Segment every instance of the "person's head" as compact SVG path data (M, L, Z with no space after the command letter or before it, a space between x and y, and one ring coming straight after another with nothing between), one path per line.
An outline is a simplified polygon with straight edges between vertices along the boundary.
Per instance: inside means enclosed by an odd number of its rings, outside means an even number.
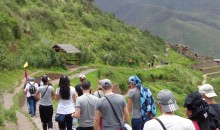
M112 89L112 82L108 79L104 79L102 80L101 81L101 85L103 89L104 90L108 90Z
M135 75L131 76L128 78L128 83L130 88L132 88L136 87L140 89L141 85L141 81L139 77Z
M81 87L83 91L88 90L90 90L90 85L91 87L90 82L91 81L85 80L83 81L82 82Z
M183 106L186 108L186 114L189 118L196 115L199 111L205 107L203 102L204 102L202 97L200 93L198 92L192 92L194 93L190 93L186 98Z
M41 75L41 80L45 86L47 84L48 80L49 79L47 75L43 75L42 77Z
M87 77L83 74L80 74L79 77L80 82L84 81L86 78Z
M212 85L208 84L205 84L199 87L199 92L204 96L202 97L212 98L216 96L217 96L217 95L214 90Z
M35 78L33 77L28 77L28 81L30 82L34 82L35 80Z
M59 84L60 92L61 93L59 93L62 99L66 99L66 100L70 99L70 82L69 78L65 75L62 75L60 78Z
M98 90L102 90L101 81L100 79L98 82Z
M205 130L209 129L210 124L209 123L208 114L207 112L209 108L207 104L203 99L201 94L198 92L192 92L194 93L190 93L186 98L183 106L186 108L186 114L189 119L195 121L197 121L199 126L202 129L200 130Z
M158 105L162 113L172 113L176 111L177 109L178 111L178 105L177 105L175 97L170 90L165 89L163 90L162 90L158 93L157 98Z

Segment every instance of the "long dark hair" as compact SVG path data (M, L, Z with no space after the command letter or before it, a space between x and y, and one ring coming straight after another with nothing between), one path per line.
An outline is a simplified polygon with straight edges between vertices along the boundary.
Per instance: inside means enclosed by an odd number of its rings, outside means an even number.
M70 82L69 78L65 75L62 75L60 78L59 85L60 89L59 94L61 98L62 99L69 100L70 98Z
M198 92L194 92L190 94L189 94L186 99L184 104L184 108L185 107L190 110L192 111L192 115L189 118L190 120L197 121L199 126L201 130L211 130L210 128L210 124L208 114L208 105L203 99L200 93Z

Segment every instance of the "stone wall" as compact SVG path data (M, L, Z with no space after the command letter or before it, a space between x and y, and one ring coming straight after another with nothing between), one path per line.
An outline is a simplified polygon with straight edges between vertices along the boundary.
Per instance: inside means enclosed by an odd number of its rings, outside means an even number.
M220 66L216 67L206 68L202 69L203 74L213 73L218 72L220 71Z
M192 66L193 69L197 70L208 67L216 66L219 64L213 61L206 61L204 62L197 63Z

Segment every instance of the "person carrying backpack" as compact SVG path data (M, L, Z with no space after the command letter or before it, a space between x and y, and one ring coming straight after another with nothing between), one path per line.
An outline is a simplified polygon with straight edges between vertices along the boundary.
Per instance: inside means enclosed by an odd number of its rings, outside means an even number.
M197 130L211 130L210 125L208 113L208 105L206 105L206 103L203 99L200 93L198 92L191 92L186 98L183 106L186 108L186 114L189 120L190 119L192 121L196 129Z
M214 90L212 85L208 84L205 84L199 87L199 91L202 95L203 99L208 103L209 107L209 112L208 110L209 114L210 118L209 118L210 120L211 130L220 130L220 104L219 104L215 101L214 97L218 96L217 95Z
M30 78L30 82L26 84L25 88L24 89L25 95L26 93L27 102L29 106L29 114L31 114L31 118L32 117L36 115L36 105L37 101L35 97L35 92L37 91L38 87L37 83L33 82L36 80L32 77Z
M131 119L132 125L132 129L135 130L142 130L145 122L153 118L156 114L156 106L153 99L151 91L146 87L142 86L142 84L140 79L138 76L134 75L135 76L130 76L128 80L128 84L131 89L128 93L128 110L131 115L131 111L132 113L132 121Z

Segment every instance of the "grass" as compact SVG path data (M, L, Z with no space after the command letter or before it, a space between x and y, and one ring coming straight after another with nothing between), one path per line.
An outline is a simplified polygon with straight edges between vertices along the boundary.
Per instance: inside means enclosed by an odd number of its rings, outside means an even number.
M220 82L220 77L218 77L214 79L210 79L206 82L212 85L213 86L215 91L218 96L214 98L218 101L216 102L220 102L220 90L219 86Z

